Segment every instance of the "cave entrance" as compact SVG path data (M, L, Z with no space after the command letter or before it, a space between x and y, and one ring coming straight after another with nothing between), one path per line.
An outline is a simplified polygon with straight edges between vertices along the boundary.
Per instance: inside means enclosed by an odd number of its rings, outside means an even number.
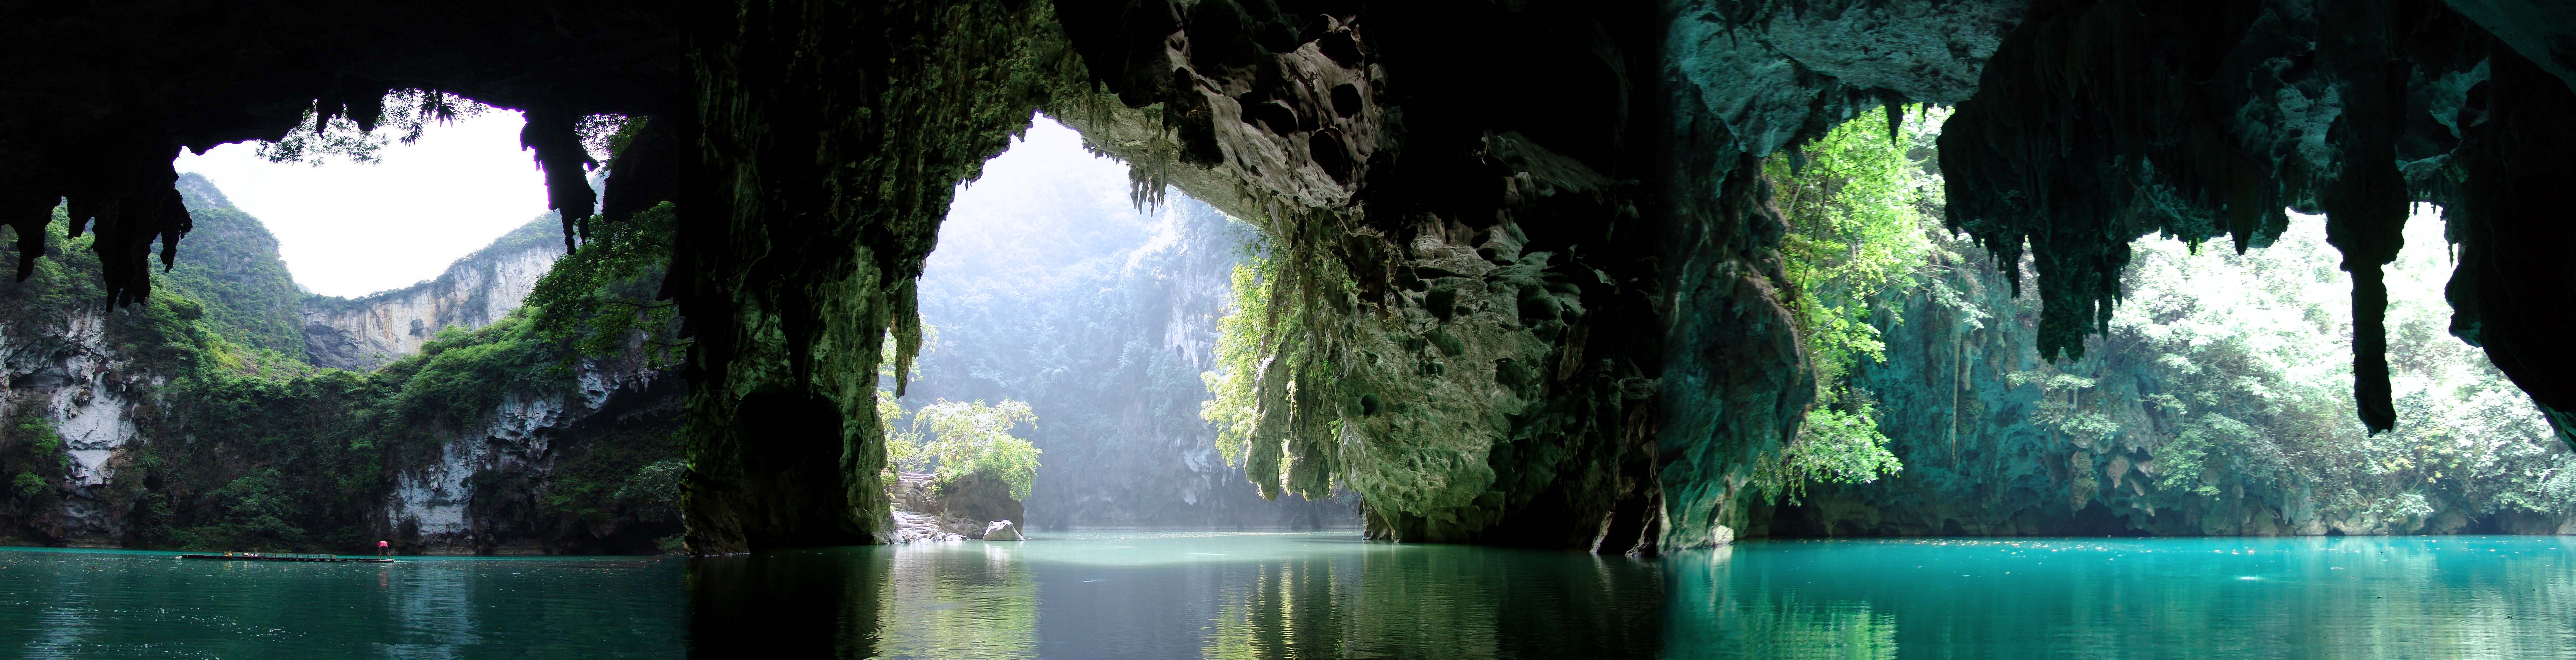
M903 417L887 420L890 443L922 442L939 434L935 427L963 409L990 411L989 419L1008 419L1007 405L1025 404L1035 423L1010 422L1008 433L1041 451L1023 522L1047 529L1108 526L1269 529L1355 526L1350 505L1286 499L1270 503L1215 451L1215 431L1197 414L1208 393L1200 375L1213 367L1218 320L1230 309L1234 269L1259 245L1259 231L1173 189L1157 205L1134 201L1127 164L1095 154L1078 132L1040 114L1021 138L984 166L980 178L961 184L918 285L919 310L926 327L923 354L899 404Z
M2373 434L2356 416L2356 350L2355 279L2328 229L2330 217L2287 209L2238 253L2224 231L2132 239L2113 278L2122 300L2088 335L2079 355L2046 355L2046 302L2030 284L2042 275L2038 256L1994 252L1954 231L1933 193L1950 188L1937 153L1945 112L1912 111L1895 126L1876 116L1855 119L1763 165L1788 228L1781 249L1812 362L1822 378L1806 425L1765 466L1821 466L1755 485L1807 479L1806 488L1780 487L1786 505L1751 507L1748 528L1777 537L1994 534L2155 535L2320 533L2319 511L2354 511L2396 502L2425 513L2372 523L2377 534L2558 529L2566 514L2506 519L2506 511L2569 511L2569 495L2526 495L2515 483L2559 471L2571 455L2533 404L2483 351L2455 336L2453 296L2477 281L2453 279L2464 259L2450 240L2458 228L2433 204L2416 204L2400 233L2401 249L2376 270L2384 329L2376 334L2393 378L2395 428ZM2434 514L2454 501L2459 515Z

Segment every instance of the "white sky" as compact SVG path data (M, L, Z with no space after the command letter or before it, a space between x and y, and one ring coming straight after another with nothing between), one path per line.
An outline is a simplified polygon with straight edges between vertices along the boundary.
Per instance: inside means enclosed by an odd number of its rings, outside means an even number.
M457 260L547 211L542 175L517 140L523 121L518 112L495 109L452 124L430 126L416 145L387 144L377 165L356 164L335 156L322 165L271 163L257 157L250 143L224 144L201 156L182 152L175 169L208 177L239 208L262 221L280 240L282 254L296 282L317 293L351 298L432 279ZM1032 213L1118 218L1137 214L1128 201L1126 166L1086 152L1078 133L1048 118L1038 117L1025 138L986 166L982 179L963 186L955 202L942 248L949 253L1007 249L994 243L999 228Z
M355 164L336 157L321 165L269 163L257 157L247 142L218 146L202 156L182 152L175 169L200 173L214 183L238 208L262 221L280 239L282 255L297 282L320 294L354 297L434 278L455 260L547 212L543 176L517 141L523 121L518 112L494 109L453 124L430 126L416 145L388 144L378 165Z

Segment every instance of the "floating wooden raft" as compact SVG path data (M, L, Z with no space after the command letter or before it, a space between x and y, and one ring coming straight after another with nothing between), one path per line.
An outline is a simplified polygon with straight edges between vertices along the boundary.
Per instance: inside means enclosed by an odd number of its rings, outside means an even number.
M318 562L392 563L394 559L374 557L351 557L334 555L258 553L229 553L225 554L179 554L180 559L254 561Z

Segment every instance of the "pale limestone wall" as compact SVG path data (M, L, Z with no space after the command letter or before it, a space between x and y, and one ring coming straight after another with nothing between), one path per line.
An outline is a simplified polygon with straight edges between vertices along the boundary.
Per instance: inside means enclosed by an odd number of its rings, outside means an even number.
M316 296L307 300L303 310L307 351L317 366L366 371L419 352L422 344L448 326L475 329L491 324L518 307L563 250L560 243L542 241L515 249L494 249L460 260L435 280L354 299Z
M66 493L60 514L42 518L48 533L64 538L111 538L123 533L120 523L108 514L101 502L106 484L116 477L113 458L139 435L135 420L142 402L138 388L158 385L157 379L141 383L126 359L114 351L106 339L106 318L97 312L81 312L56 322L39 324L0 324L0 410L41 416L61 436L70 479L49 485Z

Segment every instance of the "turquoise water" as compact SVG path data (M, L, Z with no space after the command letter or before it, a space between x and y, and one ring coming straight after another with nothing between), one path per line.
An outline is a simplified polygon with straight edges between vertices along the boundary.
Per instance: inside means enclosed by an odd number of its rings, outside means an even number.
M699 560L692 572L694 646L710 658L743 648L784 647L781 657L988 658L1330 658L1649 657L1658 643L1661 574L1655 564L1572 552L1367 542L1348 532L1257 534L1223 533L1051 533L1029 542L838 548Z
M199 658L321 657L376 658L678 657L883 658L1994 658L2576 657L2576 537L2481 537L1757 541L1645 561L1552 551L1364 542L1346 533L1257 534L1096 532L1048 534L1039 541L818 549L702 559L411 559L391 565L182 562L165 553L34 550L0 551L0 657Z
M1666 559L1668 608L1665 656L1680 658L2195 658L2576 658L2576 537L2299 537L2295 538L1866 540L1754 542L1727 549L1690 552Z
M523 658L538 657L679 658L685 641L682 560L626 557L597 559L411 558L392 564L336 564L178 560L174 553L11 548L0 552L0 658Z

